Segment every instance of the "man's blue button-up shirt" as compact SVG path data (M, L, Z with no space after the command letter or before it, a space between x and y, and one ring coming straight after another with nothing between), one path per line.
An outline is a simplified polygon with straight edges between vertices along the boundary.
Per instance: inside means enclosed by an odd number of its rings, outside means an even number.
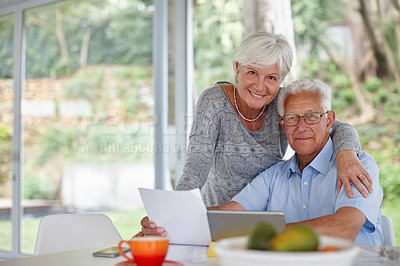
M358 209L366 216L367 220L358 234L355 243L381 245L383 241L381 214L381 203L383 195L382 189L379 183L379 175L376 163L372 156L364 152L359 155L359 159L372 178L373 184L373 192L365 199L352 184L354 198L348 198L343 187L339 194L337 189L336 154L330 137L327 144L308 166L301 173L298 166L298 160L296 154L289 160L275 164L261 173L238 194L232 200L239 203L247 210L283 211L287 223L296 222L333 214L341 207L353 207Z

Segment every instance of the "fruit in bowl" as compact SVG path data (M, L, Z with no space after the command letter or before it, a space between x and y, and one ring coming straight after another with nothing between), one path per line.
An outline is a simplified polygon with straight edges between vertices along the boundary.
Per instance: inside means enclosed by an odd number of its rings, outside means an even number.
M318 246L318 235L315 230L311 227L305 224L298 224L290 227L283 233L270 240L269 247L270 250L279 251L313 251L317 250Z
M264 266L272 265L287 266L291 265L302 266L318 265L331 266L350 266L358 254L361 249L348 240L339 238L318 235L311 227L289 227L286 231L271 237L265 232L272 229L260 229L257 225L249 236L245 236L222 239L214 244L213 249L218 257L219 265L224 266L237 266L241 265ZM262 250L249 248L253 246L257 232L261 235L267 235L270 239L259 246L263 246ZM257 243L262 243L261 239L257 239ZM284 252L277 250L285 250Z
M248 246L249 249L267 250L278 251L313 251L317 250L318 246L318 235L316 231L310 226L306 224L299 224L291 226L285 231L279 235L275 228L271 224L263 222L264 223L258 223L249 235Z

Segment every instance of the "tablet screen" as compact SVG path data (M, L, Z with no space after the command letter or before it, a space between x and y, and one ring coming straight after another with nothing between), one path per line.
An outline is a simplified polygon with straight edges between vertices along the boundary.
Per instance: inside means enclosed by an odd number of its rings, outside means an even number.
M268 222L272 224L276 229L280 233L286 229L286 225L284 216L283 212L269 211L232 211L212 210L208 210L207 213L210 229L212 241L216 241L223 238L247 235L251 234L250 233L258 222Z

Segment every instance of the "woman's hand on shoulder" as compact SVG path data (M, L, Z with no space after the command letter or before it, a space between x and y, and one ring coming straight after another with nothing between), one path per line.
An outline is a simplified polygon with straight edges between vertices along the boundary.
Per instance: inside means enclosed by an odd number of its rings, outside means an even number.
M338 152L336 156L337 165L338 191L340 191L342 184L349 198L353 198L354 197L353 193L351 189L351 181L364 197L368 197L370 192L371 194L373 190L372 187L372 180L369 174L365 169L358 158L356 152L349 150L343 150Z

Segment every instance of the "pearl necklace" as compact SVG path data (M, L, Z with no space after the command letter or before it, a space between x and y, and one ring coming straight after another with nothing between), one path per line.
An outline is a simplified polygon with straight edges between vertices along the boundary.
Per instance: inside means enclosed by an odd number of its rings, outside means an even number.
M234 88L234 101L236 109L237 110L239 115L245 120L249 122L253 122L260 118L264 111L266 107L265 104L262 110L259 115L255 118L253 119L249 119L244 116L240 111L237 104L236 95L236 85Z

